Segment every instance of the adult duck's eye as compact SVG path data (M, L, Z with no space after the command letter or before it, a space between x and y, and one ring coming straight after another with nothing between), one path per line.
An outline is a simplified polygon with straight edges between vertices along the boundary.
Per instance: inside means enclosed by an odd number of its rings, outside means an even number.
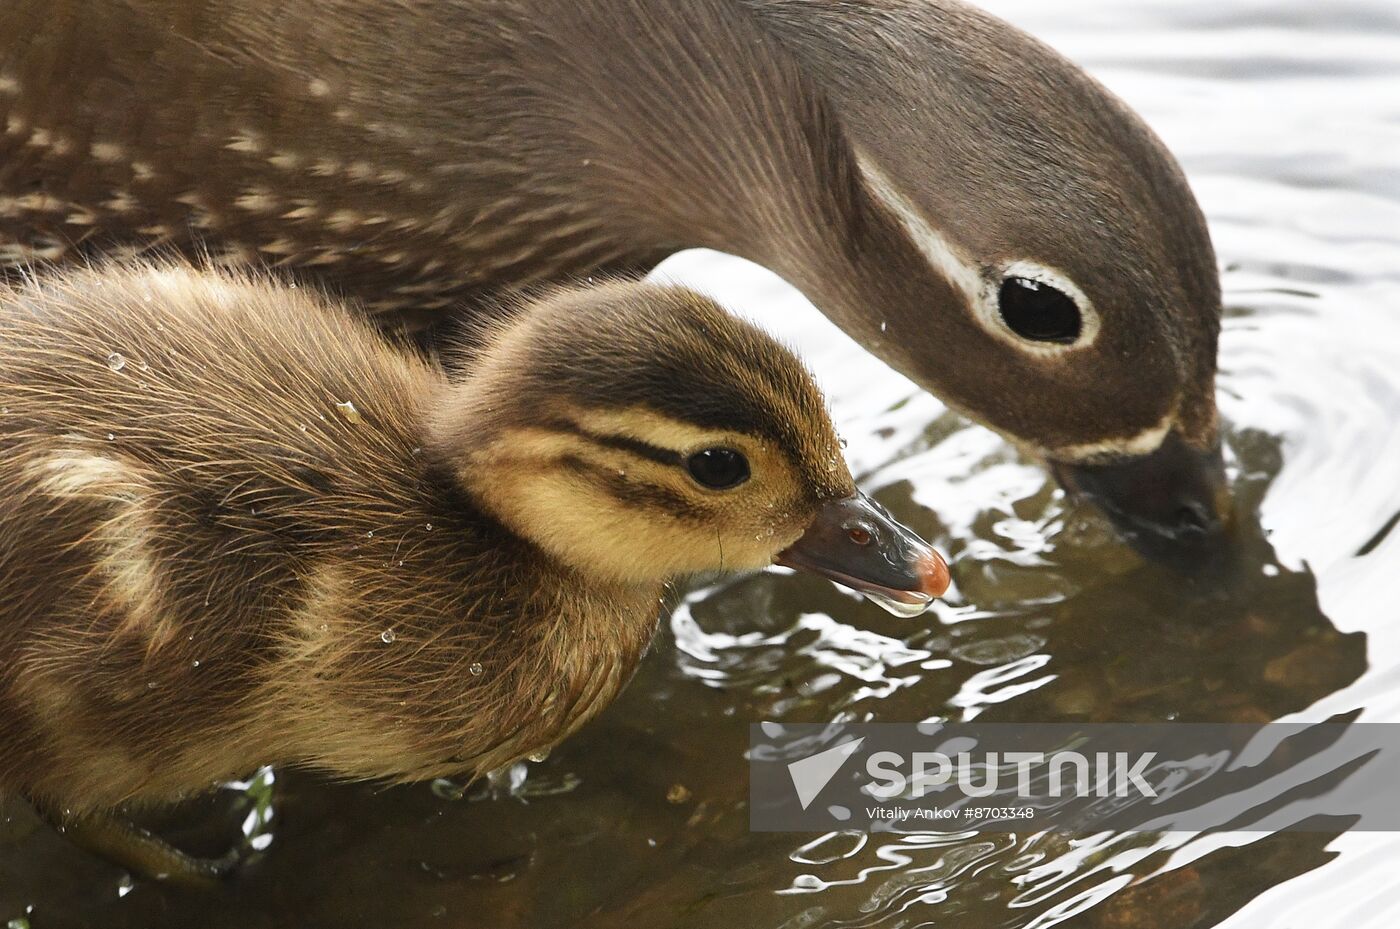
M743 483L751 475L747 459L740 453L730 448L709 448L696 453L687 460L687 468L692 477L699 483L708 488L718 490L729 489Z
M1041 342L1072 343L1078 339L1082 325L1081 313L1073 299L1049 284L1029 278L1012 276L1003 281L999 294L999 309L1002 319L1011 330L1023 338Z

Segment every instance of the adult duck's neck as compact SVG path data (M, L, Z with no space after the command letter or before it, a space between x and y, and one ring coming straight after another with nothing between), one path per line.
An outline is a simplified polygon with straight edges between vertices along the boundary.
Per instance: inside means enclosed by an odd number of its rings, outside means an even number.
M520 195L529 199L534 184L542 195L586 207L604 230L641 255L689 247L708 247L734 253L796 277L808 265L841 260L865 205L856 161L823 97L786 50L764 32L746 9L727 0L654 5L585 0L569 4L546 4L553 14L504 55L518 71L520 94L499 117L511 133L511 157L530 167Z

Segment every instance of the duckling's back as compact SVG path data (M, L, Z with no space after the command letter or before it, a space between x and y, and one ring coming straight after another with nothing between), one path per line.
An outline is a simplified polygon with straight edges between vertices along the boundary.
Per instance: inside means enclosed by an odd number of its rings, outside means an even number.
M234 726L230 695L249 692L274 639L258 624L293 593L308 537L330 528L307 511L307 501L369 483L391 494L405 483L415 410L433 376L427 367L308 294L255 281L172 266L78 272L0 293L0 660L0 789L8 785L6 767L61 771L107 769L106 788L145 782L164 766L182 772L184 745L168 744L164 734ZM378 475L338 474L369 464Z

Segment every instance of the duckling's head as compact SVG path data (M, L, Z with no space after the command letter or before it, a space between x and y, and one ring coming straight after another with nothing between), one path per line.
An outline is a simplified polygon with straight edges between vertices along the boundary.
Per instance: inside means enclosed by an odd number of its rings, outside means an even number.
M771 338L690 290L649 284L615 283L581 290L565 290L528 304L485 333L463 380L447 389L430 416L431 451L477 502L511 530L590 578L644 585L695 572L762 568L778 560L822 573L854 587L917 603L947 587L947 567L928 546L857 492L819 390L795 356Z

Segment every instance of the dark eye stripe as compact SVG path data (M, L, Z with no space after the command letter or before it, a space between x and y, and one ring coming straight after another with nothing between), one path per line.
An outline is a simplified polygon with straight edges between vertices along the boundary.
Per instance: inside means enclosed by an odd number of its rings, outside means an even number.
M587 430L572 421L564 419L549 420L545 425L557 431L573 434L601 446L630 453L664 465L679 466L684 463L684 458L680 453L640 440L628 436L599 434Z
M585 437L598 444L606 447L629 452L639 456L665 465L678 466L685 460L679 453L626 436L582 433Z
M708 518L708 512L685 497L668 488L619 476L615 469L594 464L573 455L567 455L559 460L563 466L603 487L616 499L630 506L647 506L664 509L679 518L690 520L702 520Z

